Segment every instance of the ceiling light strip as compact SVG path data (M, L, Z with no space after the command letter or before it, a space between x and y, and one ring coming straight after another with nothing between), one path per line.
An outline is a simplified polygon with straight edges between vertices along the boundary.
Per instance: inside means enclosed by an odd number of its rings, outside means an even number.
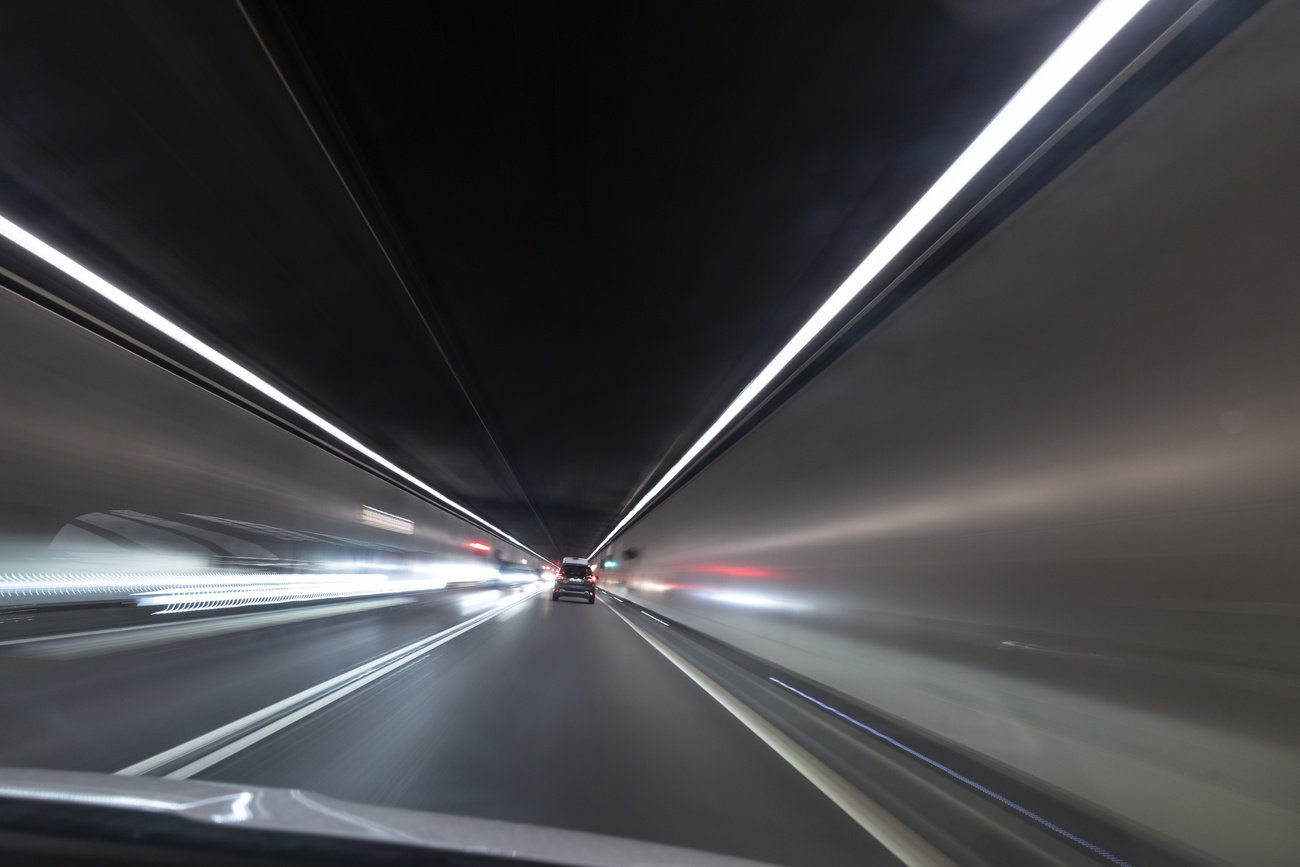
M538 556L542 556L492 524L362 443L354 437L292 398L248 369L69 257L6 218L0 215L0 235L6 238L84 285L114 305L172 339L322 430L340 442L506 540Z
M1143 8L1150 0L1102 0L1056 49L948 169L935 182L754 379L750 381L721 415L639 501L628 511L592 553L593 557L663 490L746 408L811 341L917 236L1041 109Z

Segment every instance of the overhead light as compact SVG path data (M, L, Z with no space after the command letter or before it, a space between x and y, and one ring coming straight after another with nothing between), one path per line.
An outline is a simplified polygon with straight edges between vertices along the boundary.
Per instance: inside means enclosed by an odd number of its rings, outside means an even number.
M591 554L592 558L666 487L709 445L882 270L931 222L996 154L1150 1L1146 0L1102 0L1056 49L965 150L886 235L779 352L739 394L715 421L643 497L625 514Z
M367 446L340 428L298 402L248 369L69 257L0 215L0 234L4 237L76 280L119 308L174 340L315 426L346 446L506 540L540 557L538 553Z

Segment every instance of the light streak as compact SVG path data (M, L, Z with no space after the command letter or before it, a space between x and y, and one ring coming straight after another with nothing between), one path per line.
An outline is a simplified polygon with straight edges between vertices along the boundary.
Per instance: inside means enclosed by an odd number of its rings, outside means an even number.
M488 590L466 595L459 600L460 611L462 615L472 614L494 606L502 597L502 592L498 590Z
M297 401L269 382L76 261L6 218L0 215L0 235L64 273L130 315L163 334L297 415L336 440L504 539L538 556L543 556L364 444L347 432Z
M909 244L1040 110L1143 8L1150 0L1101 0L960 155L773 358L669 470L647 491L593 550L592 558L662 491L761 394L813 339Z
M476 564L449 563L425 567L402 579L376 573L294 574L249 573L172 573L0 574L0 597L19 597L41 601L52 598L130 599L140 606L155 607L158 614L375 596L428 592L442 589L451 584L480 583L497 577L494 569Z
M381 575L331 576L333 580L293 582L251 582L235 584L219 584L198 588L171 589L135 594L137 605L160 607L152 614L161 615L179 612L326 600L395 593L439 589L445 586L445 581L411 582L393 582Z
M361 522L365 525L379 528L392 532L410 535L414 530L414 522L408 519L400 517L373 507L362 505Z
M719 602L732 605L760 608L777 608L789 610L803 610L810 606L791 602L775 597L761 594L725 591L703 591L702 595Z
M539 589L516 594L498 606L441 632L400 648L191 740L117 771L118 775L137 776L155 772L183 761L188 763L163 775L170 779L185 779L239 752L405 665L515 606L536 596Z
M740 577L768 578L775 577L775 572L758 568L717 564L686 564L679 568L685 572L704 573Z

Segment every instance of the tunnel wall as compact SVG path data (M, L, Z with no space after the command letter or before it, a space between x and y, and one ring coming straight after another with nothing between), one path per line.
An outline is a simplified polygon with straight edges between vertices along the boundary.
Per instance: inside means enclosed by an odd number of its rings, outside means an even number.
M328 568L332 559L346 572L355 561L404 551L432 561L472 564L498 558L536 562L534 557L331 453L9 291L0 291L0 564L0 573L67 572L141 562L125 555L145 544L144 563L158 565L173 553L183 569L211 565L188 555L215 540L236 555L259 550L267 557ZM361 523L363 504L414 521L412 534L395 533ZM127 512L181 523L180 534L118 515ZM466 548L473 540L494 546L490 558ZM223 568L240 565L240 556L221 557Z
M1300 290L1300 7L1274 3L1256 15L1079 160L796 396L607 548L606 586L674 619L831 687L867 705L1214 862L1282 865L1300 850L1300 445Z

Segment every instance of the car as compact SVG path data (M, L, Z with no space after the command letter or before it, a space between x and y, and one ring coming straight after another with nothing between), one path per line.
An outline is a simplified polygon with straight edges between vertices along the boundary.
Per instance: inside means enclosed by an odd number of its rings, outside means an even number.
M597 576L586 563L567 562L567 559L556 573L554 588L552 594L552 601L558 601L563 596L583 596L589 604L594 604Z

